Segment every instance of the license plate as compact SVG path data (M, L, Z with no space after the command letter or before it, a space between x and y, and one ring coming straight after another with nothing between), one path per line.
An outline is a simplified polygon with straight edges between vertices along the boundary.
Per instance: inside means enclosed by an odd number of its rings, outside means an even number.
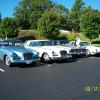
M26 61L26 64L31 64L33 62L31 61Z
M71 55L67 55L66 58L71 58Z
M70 58L71 58L71 55L63 55L62 57L63 59Z
M66 56L62 56L63 59L68 58Z

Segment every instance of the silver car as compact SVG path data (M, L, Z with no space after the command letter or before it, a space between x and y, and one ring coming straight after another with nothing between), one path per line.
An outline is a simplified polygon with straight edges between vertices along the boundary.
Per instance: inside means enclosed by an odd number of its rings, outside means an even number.
M34 51L31 51L26 49L22 46L20 46L20 41L19 40L11 39L0 39L0 60L3 60L7 66L11 66L13 64L17 64L21 63L30 64L34 62L34 63L38 61L39 59L39 57L38 52Z

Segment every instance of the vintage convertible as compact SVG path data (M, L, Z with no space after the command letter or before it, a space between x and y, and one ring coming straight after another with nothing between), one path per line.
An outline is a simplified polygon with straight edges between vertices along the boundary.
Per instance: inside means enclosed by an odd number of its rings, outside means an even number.
M66 40L52 40L54 45L57 46L55 45L59 46L57 45L67 47L71 48L70 49L70 53L71 53L73 57L80 57L89 56L89 53L87 49L85 48L78 47L72 44L73 43Z
M87 50L88 54L88 55L92 56L97 54L100 53L100 47L95 47L97 46L90 45L85 41L80 41L80 45L79 43L80 48L85 49ZM70 41L70 43L68 44L75 46L75 41Z
M35 51L39 52L39 57L40 57L42 61L47 62L51 60L63 60L66 59L64 60L72 58L72 56L69 52L69 48L66 48L62 47L64 48L57 46L59 47L52 45L52 41L48 40L28 40L24 43L24 47L31 50L37 50Z
M17 64L21 63L30 64L34 62L34 63L38 61L39 60L38 51L37 53L34 49L33 51L28 50L25 48L21 46L18 45L20 45L20 41L19 40L11 39L0 39L0 60L3 60L7 66L11 66L13 64Z

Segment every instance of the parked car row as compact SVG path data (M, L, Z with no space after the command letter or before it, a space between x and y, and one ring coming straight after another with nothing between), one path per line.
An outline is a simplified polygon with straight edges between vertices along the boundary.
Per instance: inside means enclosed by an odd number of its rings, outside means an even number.
M20 63L31 64L37 62L41 60L41 61L46 62L53 60L63 60L74 59L72 58L78 56L82 57L85 56L89 56L98 52L99 52L100 48L98 47L88 46L84 43L82 44L81 42L80 47L76 47L74 44L75 41L72 41L68 43L68 41L64 40L28 40L22 45L21 46L21 41L18 39L0 39L0 60L3 60L7 66L10 66L14 64Z

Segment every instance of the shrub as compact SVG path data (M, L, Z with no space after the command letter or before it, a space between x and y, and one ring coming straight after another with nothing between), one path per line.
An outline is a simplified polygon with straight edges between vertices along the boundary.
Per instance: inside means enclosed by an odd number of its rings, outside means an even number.
M77 39L76 38L76 34L72 33L68 34L67 33L67 38L69 41Z
M54 39L58 37L59 33L59 31L63 23L62 24L63 20L63 16L59 14L52 10L48 11L46 11L39 20L37 24L38 31L41 37L47 38L50 39Z
M3 37L7 37L12 38L17 36L19 31L18 30L17 25L14 19L6 17L6 18L3 19L0 26L0 36Z

